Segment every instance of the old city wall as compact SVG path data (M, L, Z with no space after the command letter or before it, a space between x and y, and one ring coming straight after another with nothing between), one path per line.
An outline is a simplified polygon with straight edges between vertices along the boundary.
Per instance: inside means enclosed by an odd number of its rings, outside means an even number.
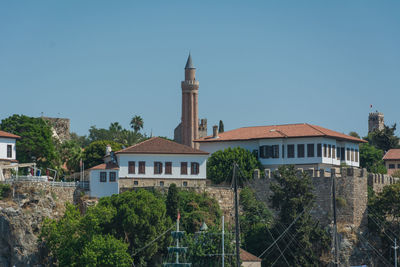
M58 118L42 117L42 119L48 122L53 129L53 130L57 137L61 142L63 142L70 139L70 119L66 118Z

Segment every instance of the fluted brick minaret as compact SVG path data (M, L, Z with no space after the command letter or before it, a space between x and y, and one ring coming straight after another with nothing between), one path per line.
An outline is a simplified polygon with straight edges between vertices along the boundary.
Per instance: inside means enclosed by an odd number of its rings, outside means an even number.
M185 67L185 80L181 82L182 94L182 120L181 122L182 136L181 143L190 146L194 148L198 148L198 144L196 144L192 141L199 138L198 126L199 128L198 119L198 94L199 82L195 78L195 74L196 70L193 65L190 53Z

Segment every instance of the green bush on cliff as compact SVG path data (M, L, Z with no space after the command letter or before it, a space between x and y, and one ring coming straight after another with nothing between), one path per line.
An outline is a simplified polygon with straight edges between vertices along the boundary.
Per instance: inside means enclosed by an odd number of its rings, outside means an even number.
M1 199L5 198L9 196L11 191L11 188L9 184L0 184L0 199Z

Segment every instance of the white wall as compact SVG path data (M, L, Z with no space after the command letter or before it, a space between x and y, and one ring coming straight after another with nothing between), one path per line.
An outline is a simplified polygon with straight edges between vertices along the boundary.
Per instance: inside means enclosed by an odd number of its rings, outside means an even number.
M321 148L325 143L329 148L329 145L337 147L345 147L345 154L346 152L346 148L351 148L355 150L359 150L359 144L345 141L340 141L332 138L320 137L313 138L288 138L266 139L262 139L250 141L244 141L216 142L218 141L210 142L200 142L200 150L208 152L211 154L219 150L223 150L229 147L242 147L252 152L254 150L259 150L259 146L270 145L279 145L279 158L258 158L263 165L273 165L296 164L300 165L309 164L330 164L338 166L343 162L350 166L359 167L359 162L352 161L348 159L345 161L337 159L336 154L332 150L331 156L324 157L324 153L321 150L321 157L317 157L317 144L321 144ZM304 158L297 158L297 144L305 144ZM287 145L290 145L293 143L295 158L287 158ZM314 157L307 157L307 144L314 144ZM284 159L282 156L282 145L285 145L285 154Z
M119 192L119 179L118 170L91 170L90 173L90 196L93 197L99 197L110 196L114 194L118 194ZM107 172L107 178L106 182L100 182L100 172ZM109 173L111 172L115 172L116 174L116 181L114 182L110 182L109 179Z
M16 147L15 145L16 141L15 139L5 138L0 138L0 159L16 160ZM12 157L10 158L7 157L7 145L12 145Z
M207 155L195 155L161 154L117 154L118 161L119 167L120 165L119 177L140 178L161 178L166 179L171 178L178 179L176 178L187 179L206 179L206 161L208 157ZM160 174L154 174L154 162L162 162L163 166L162 173ZM199 163L199 174L195 175L191 175L191 162L195 162ZM128 161L135 161L135 174L128 174ZM145 174L139 174L139 161L145 161L146 163ZM188 169L187 170L188 175L181 175L181 162L187 162ZM165 174L165 162L172 162L172 174Z

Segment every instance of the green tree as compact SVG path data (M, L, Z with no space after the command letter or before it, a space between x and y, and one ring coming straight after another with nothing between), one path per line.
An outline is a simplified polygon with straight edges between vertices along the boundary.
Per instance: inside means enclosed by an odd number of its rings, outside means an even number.
M261 164L258 160L254 154L247 150L239 147L234 148L228 148L223 151L218 151L212 154L209 158L207 162L207 177L211 180L216 184L218 184L226 180L231 182L233 163L236 162L239 166L245 176L244 179L252 179L254 169L261 169ZM242 184L242 179L238 181Z
M176 185L177 184L172 183L169 187L166 201L167 215L170 217L172 221L175 221L177 219L177 215L179 202L179 191Z
M381 173L385 174L387 172L386 168L382 159L383 157L384 152L381 150L376 148L372 145L368 143L364 143L360 145L360 166L367 169L370 172L377 173Z
M120 143L124 145L129 146L145 140L146 136L142 135L141 133L132 131L125 129L117 122L110 123L109 129L98 128L91 126L89 130L89 138L88 138L91 142L103 140L111 140L115 142Z
M380 249L383 253L385 258L392 263L394 259L392 253L391 254L394 239L399 237L400 233L400 183L395 183L384 187L382 192L375 195L369 196L368 211L368 227L371 232L378 234L381 242ZM387 264L383 262L382 264Z
M395 124L391 127L384 125L384 128L381 130L376 129L375 131L369 133L367 139L371 145L372 145L379 149L384 151L385 152L393 148L395 148L399 147L399 142L400 138L395 135L396 128L396 124Z
M78 143L74 140L67 140L62 143L57 144L57 149L59 153L61 160L62 164L66 163L66 165L69 171L73 172L75 171L79 171L80 167L80 161L83 157L83 153L82 149Z
M14 115L2 120L0 125L0 129L20 136L21 138L16 141L17 159L20 163L26 163L36 161L39 168L45 168L49 167L59 169L60 167L59 162L60 162L52 136L52 131L49 125L41 118L34 118L23 115Z
M74 141L82 148L83 148L90 144L90 140L84 135L84 136L77 135L79 134L72 132L70 134L70 140Z
M100 266L105 267L113 267L115 266L128 267L132 266L132 260L130 256L127 252L128 246L129 245L115 238L111 235L101 236L103 235L95 235L90 242L87 243L83 249L82 253L81 262L82 262L81 266L94 267Z
M223 133L224 131L224 124L222 120L220 120L219 123L219 127L218 131L219 133Z
M94 141L84 150L83 155L85 165L85 169L91 168L92 167L103 163L103 157L105 156L105 152L107 145L110 145L113 151L117 151L122 149L122 144L117 143L112 141L102 140L98 141Z
M278 243L282 251L287 245L290 252L285 254L286 260L293 266L321 266L320 257L322 252L326 251L330 245L330 240L329 236L310 215L310 210L314 202L315 197L311 180L308 174L302 173L299 177L294 166L283 166L279 168L279 175L275 175L277 181L271 184L271 190L273 194L271 198L272 207L276 210L279 220L271 231L277 235L294 222L288 232ZM265 260L271 264L270 259L276 260L280 255L279 250L274 250L273 254ZM287 265L286 261L281 257L277 262L277 266L283 266ZM274 239L268 239L271 244ZM291 241L293 236L296 241Z
M143 128L144 124L143 120L141 116L135 115L131 120L130 124L132 129L134 129L134 132L138 132Z

